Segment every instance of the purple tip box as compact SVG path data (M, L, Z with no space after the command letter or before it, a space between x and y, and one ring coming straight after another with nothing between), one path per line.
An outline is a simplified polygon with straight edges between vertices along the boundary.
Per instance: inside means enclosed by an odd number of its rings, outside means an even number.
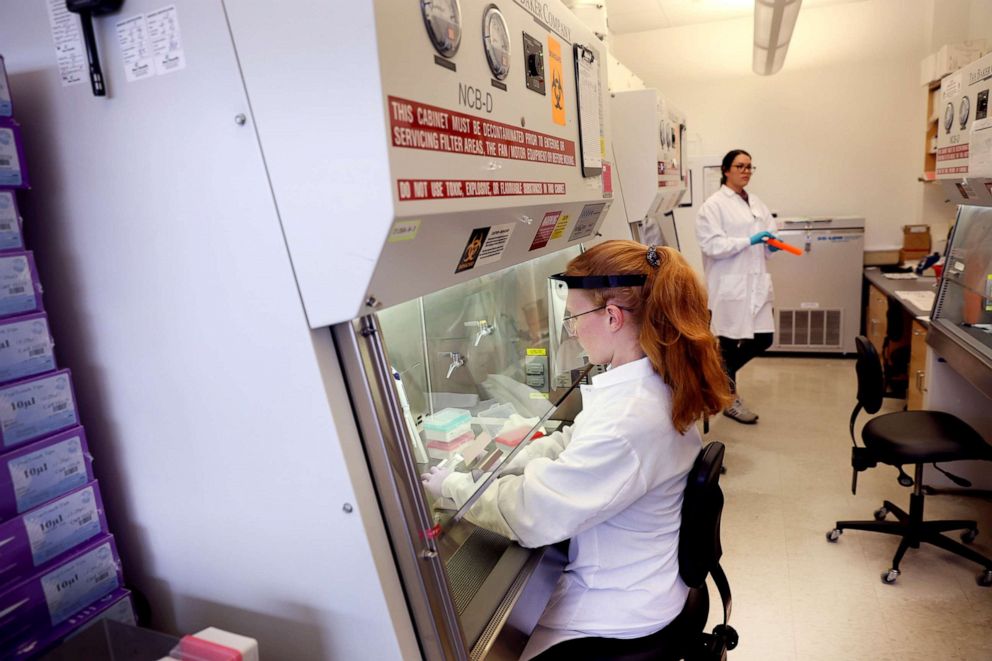
M47 315L43 312L0 319L0 385L13 381L55 370L57 366L54 353L54 343L48 323Z
M65 369L51 373L0 386L0 452L79 424L79 418L69 370Z
M130 591L120 588L94 602L61 624L41 633L30 636L16 645L5 659L16 661L24 659L36 659L41 654L51 649L64 640L68 640L102 620L110 620L132 626L136 625Z
M102 535L73 551L54 566L0 592L0 650L8 649L31 636L41 634L62 624L91 604L122 586L123 581L118 553L112 535Z
M43 307L42 298L42 290L32 251L20 251L0 254L0 318L16 315L42 311Z
M0 525L0 591L54 565L70 551L88 540L108 531L103 503L97 482L93 481L81 488L61 496Z
M60 433L0 455L0 522L6 521L39 505L80 487L93 480L92 461L83 427L76 426Z
M30 184L26 167L22 139L19 124L8 117L0 117L0 188L29 188Z
M22 219L18 209L14 192L9 190L0 190L0 251L23 251L24 245Z

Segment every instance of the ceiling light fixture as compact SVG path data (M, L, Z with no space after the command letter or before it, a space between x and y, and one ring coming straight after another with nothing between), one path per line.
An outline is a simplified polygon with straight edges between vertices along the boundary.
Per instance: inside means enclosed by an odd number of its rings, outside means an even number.
M755 0L753 67L754 72L760 75L772 75L782 68L799 11L802 0Z

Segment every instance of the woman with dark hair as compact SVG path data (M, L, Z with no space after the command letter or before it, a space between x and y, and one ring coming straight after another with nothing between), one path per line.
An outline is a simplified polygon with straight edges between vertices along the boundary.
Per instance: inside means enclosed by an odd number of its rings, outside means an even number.
M696 229L709 293L709 307L712 313L711 328L718 339L734 399L724 414L741 423L754 424L759 417L743 403L737 389L737 373L740 368L771 346L774 332L772 282L765 266L766 255L779 250L764 243L776 230L775 221L765 204L745 190L755 169L749 153L739 148L726 153L721 165L721 188L707 199L699 210Z
M499 478L480 497L467 514L468 520L533 548L570 539L569 562L522 658L559 659L582 658L595 649L612 649L653 634L650 645L664 647L664 629L683 609L688 591L678 572L678 547L682 499L687 475L702 446L696 423L704 415L719 412L731 400L716 340L709 329L705 289L678 251L626 241L606 241L570 261L565 272L551 277L567 288L565 330L579 341L592 363L610 366L582 388L583 408L570 428L531 441L505 468ZM436 468L422 476L427 492L463 505L476 490L476 477Z

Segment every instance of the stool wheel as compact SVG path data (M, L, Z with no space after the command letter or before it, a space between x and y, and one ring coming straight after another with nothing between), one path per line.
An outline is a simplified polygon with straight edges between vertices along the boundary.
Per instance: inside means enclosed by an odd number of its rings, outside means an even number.
M727 650L732 650L736 648L739 642L739 636L735 629L728 625L718 624L713 630L713 635L718 638L722 638L725 643Z
M979 586L986 587L992 587L992 569L987 569L976 578L976 582Z
M887 507L882 506L874 512L874 517L877 521L881 521L885 519L888 513Z
M838 540L843 531L836 528L826 533L826 538L828 542L834 543Z
M978 532L977 528L972 528L961 533L960 538L962 542L966 544L970 544L976 539Z
M898 569L893 568L881 574L881 579L883 583L887 584L891 584L895 583L900 573Z

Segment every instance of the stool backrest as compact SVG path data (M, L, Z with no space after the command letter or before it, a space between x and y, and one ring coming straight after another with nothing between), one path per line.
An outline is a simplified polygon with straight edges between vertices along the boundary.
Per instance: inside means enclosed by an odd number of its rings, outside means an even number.
M879 356L875 348L867 338L859 335L855 339L857 352L856 371L858 383L857 390L857 399L862 408L870 414L874 414L881 408L884 392L883 373Z
M712 568L716 566L722 555L720 536L720 525L724 499L719 483L719 478L725 450L725 446L717 440L706 445L699 454L688 476L682 508L679 547L679 568L682 579L691 588L701 587Z

